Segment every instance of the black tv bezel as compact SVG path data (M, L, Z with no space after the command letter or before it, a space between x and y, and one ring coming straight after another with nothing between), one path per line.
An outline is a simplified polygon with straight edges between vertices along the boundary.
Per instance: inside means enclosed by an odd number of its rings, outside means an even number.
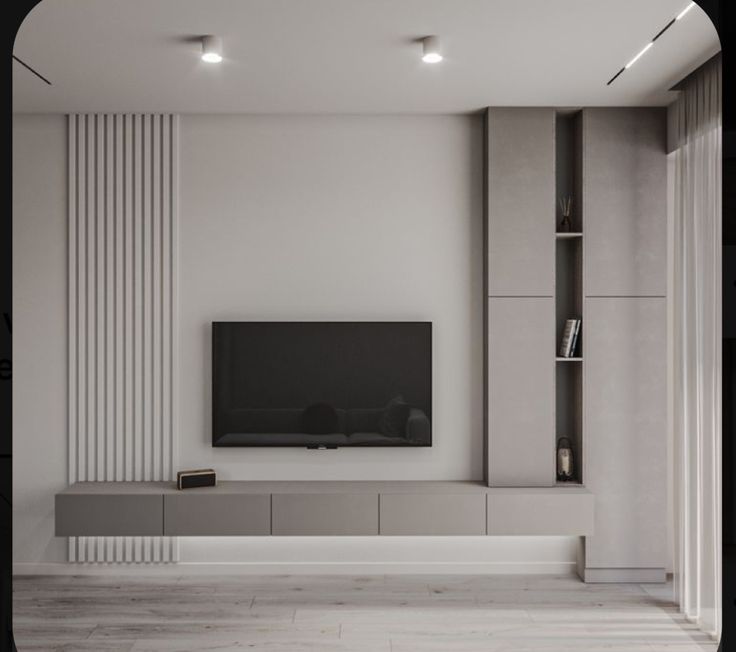
M432 447L434 435L434 424L430 418L429 443L412 443L402 438L399 443L388 445L381 443L373 443L340 445L332 443L281 443L267 444L234 444L218 443L215 424L216 419L215 400L218 376L216 368L217 361L215 356L217 331L217 325L222 324L371 324L410 324L425 325L429 327L430 344L429 349L429 382L431 413L434 416L434 365L433 355L434 341L433 322L429 320L277 320L219 320L211 322L211 394L210 400L211 418L211 440L213 448L304 448L312 450L319 450L343 448L425 448Z

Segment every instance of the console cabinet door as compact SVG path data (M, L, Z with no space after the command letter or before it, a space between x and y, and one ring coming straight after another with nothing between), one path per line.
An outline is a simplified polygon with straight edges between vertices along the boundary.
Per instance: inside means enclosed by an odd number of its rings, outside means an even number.
M554 397L555 375L555 340L554 298L548 297L488 298L488 473L490 486L550 486L555 484L555 402Z
M271 534L271 494L209 493L200 493L193 490L164 495L164 536L250 536Z
M487 179L488 296L552 296L554 279L555 183L555 114L552 108L489 108L487 115Z
M666 562L666 338L666 299L661 297L643 298L587 298L585 304L586 326L584 427L586 435L586 487L596 496L595 534L586 538L585 568L604 569L663 569Z
M431 536L454 535L486 535L486 496L484 492L452 494L436 493L393 493L381 493L379 507L381 535L426 535Z
M595 108L583 110L583 201L585 240L585 259L584 282L586 296L664 296L666 291L666 114L663 108Z
M117 495L105 492L98 493L60 493L55 496L55 536L160 536L164 534L163 523L163 496L159 494L123 494Z
M318 493L286 494L274 493L272 497L272 534L282 536L379 535L379 493L341 494Z
M536 536L570 536L591 535L594 530L594 512L595 496L583 488L567 487L559 489L555 487L551 489L535 488L498 488L490 490L487 495L487 535Z

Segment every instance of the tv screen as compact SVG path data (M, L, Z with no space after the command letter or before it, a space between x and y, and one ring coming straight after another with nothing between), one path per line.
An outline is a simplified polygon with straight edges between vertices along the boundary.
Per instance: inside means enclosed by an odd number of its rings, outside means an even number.
M350 446L431 446L432 390L432 322L212 322L213 377L213 446L292 446L322 448Z

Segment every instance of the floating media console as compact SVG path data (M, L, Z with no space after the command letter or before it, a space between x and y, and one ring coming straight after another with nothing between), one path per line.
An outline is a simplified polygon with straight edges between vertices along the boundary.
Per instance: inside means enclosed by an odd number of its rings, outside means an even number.
M254 482L224 481L213 487L177 490L174 482L79 482L56 495L56 536L163 536L340 535L592 535L594 520L594 496L582 486L519 488L490 488L479 482L390 481L386 482L355 481Z

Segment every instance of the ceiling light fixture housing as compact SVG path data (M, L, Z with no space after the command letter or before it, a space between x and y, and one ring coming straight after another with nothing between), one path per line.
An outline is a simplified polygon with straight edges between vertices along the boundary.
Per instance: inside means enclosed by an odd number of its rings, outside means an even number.
M422 60L426 63L437 63L443 60L440 47L439 37L434 35L432 36L428 36L422 39L423 49L423 53Z
M679 20L683 18L696 4L696 2L690 2L688 6L684 9L676 16L675 20Z
M667 23L652 39L646 46L612 77L607 83L608 86L619 77L624 71L628 69L652 47L657 39L673 25L684 17L696 4L695 2L690 2L684 9Z
M220 37L212 35L208 35L203 37L202 38L202 52L201 59L206 62L211 63L218 63L222 61L222 40Z
M628 69L654 45L654 41L651 41L637 54L625 65L625 69Z

